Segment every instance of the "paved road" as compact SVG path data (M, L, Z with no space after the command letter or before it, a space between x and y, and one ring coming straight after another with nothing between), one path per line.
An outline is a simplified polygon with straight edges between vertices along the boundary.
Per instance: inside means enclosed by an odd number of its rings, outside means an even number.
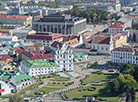
M96 34L96 33L104 30L108 28L108 26L106 25L96 25L95 29L94 26L95 25L86 25L87 30L88 29L92 29L92 31L90 32L86 32L86 34L91 35Z

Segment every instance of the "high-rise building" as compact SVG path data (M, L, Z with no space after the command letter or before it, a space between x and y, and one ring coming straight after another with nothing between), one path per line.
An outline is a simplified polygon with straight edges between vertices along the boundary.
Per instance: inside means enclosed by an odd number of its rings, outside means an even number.
M132 3L136 2L136 0L120 0L120 2L122 6L126 6Z

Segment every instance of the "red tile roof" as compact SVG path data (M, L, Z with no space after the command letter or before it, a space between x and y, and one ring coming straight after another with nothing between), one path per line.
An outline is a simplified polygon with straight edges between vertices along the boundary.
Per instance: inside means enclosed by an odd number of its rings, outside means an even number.
M89 38L91 36L87 34L80 34L78 35L82 35L83 38Z
M53 59L54 58L54 54L45 54L45 50L41 50L31 51L25 50L21 53L23 54L31 59L41 59L52 58Z
M97 52L97 50L95 49L91 49L90 52Z
M113 25L109 26L109 28L124 28L124 23L122 22L118 22Z
M125 38L126 35L118 33L116 34L112 34L113 37L112 41L113 40L114 41L119 40L121 36L124 36ZM94 36L106 37L104 36L110 36L111 34L112 33L101 33Z
M0 13L5 12L7 11L5 10L0 10Z
M117 47L119 48L115 48L115 49L111 51L115 51L128 52L133 52L133 49L130 47Z
M54 40L58 39L63 38L63 35L62 34L58 34L48 33L37 33L33 35L27 35L26 39L30 39L43 40Z
M30 16L22 15L0 15L0 18L4 18L7 19L5 18L9 19L7 18L18 19L18 18L25 19L29 17Z
M107 37L95 36L93 42L89 41L88 43L97 44L109 44L110 42L110 37L105 36Z
M0 34L7 33L5 34L9 34L9 31L0 31Z
M17 53L21 53L25 50L23 49L17 49L16 51Z
M57 46L58 44L60 49L61 48L63 44L63 43L56 41L55 41L50 45L53 47L57 48Z
M5 61L9 58L11 58L11 56L9 55L2 55L4 56L0 56L0 61Z

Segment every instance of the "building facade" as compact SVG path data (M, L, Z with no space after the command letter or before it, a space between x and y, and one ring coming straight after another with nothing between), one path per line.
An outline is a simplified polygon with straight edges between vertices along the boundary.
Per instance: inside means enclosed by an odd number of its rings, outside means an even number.
M91 41L88 42L88 48L92 49L90 50L98 53L95 54L111 54L111 52L113 49L113 43L112 38L112 34L109 36L104 36L106 37L98 36L93 36Z
M77 17L74 18L69 15L57 14L52 14L48 16L44 16L42 19L35 21L32 22L32 29L38 32L51 32L55 33L70 34L77 34L82 32L86 30L86 19Z
M59 46L57 46L57 49L55 53L54 60L56 64L57 62L58 67L59 65L60 71L73 71L73 53L71 47L66 44L63 46L61 47L63 48L59 48Z
M30 24L31 26L32 22L32 17L31 16L19 15L0 15L0 20L3 24L7 24L20 25L24 25L28 26Z
M119 64L127 63L134 64L138 64L138 50L130 47L121 47L114 49L112 52L112 62L115 63L121 63Z
M60 71L58 66L55 62L54 64L54 60L44 59L40 59L38 60L26 60L21 62L21 69L25 71L24 72L28 73L30 76L34 76L45 75L55 73Z
M114 34L119 33L123 33L123 32L125 28L125 24L122 22L119 22L115 23L115 24L108 27L108 33Z
M53 42L55 41L59 41L59 42L63 40L63 35L61 34L57 34L50 32L37 32L39 33L28 35L27 34L26 40L27 38L27 42L32 42L40 44L46 47L50 47Z

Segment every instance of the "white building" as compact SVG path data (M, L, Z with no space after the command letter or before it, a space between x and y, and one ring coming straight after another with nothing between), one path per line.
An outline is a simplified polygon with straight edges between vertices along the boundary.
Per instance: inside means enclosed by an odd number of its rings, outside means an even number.
M30 76L34 76L45 75L59 72L66 71L73 71L73 54L71 49L70 46L66 45L63 48L63 45L60 49L59 46L57 47L55 57L54 55L54 60L46 59L29 60L26 60L22 61L20 65L21 65L21 69L25 71L24 72L29 74Z
M123 32L125 29L125 24L122 22L119 22L115 23L115 24L108 27L108 33L114 34L119 33L123 33Z
M57 63L60 69L60 71L73 71L73 53L70 46L67 45L65 46L61 48L60 49L58 45L56 52L54 59L56 60L54 60L56 64Z
M98 36L93 37L95 36L93 36L91 41L88 42L88 48L92 49L91 50L91 54L93 50L95 54L96 51L98 55L99 54L111 54L111 52L113 49L113 43L112 38L112 34L109 36L104 36L106 37Z
M21 69L25 71L24 72L29 74L31 76L36 76L50 74L55 73L59 71L60 71L58 66L55 62L54 64L54 60L44 59L40 59L36 60L25 60L21 62Z
M0 89L2 92L1 91L0 95L4 95L11 94L11 90L13 90L12 86L11 88L9 84L5 82L0 80Z
M112 62L114 63L118 63L122 64L123 63L138 64L138 50L130 47L121 47L114 49L112 52Z

